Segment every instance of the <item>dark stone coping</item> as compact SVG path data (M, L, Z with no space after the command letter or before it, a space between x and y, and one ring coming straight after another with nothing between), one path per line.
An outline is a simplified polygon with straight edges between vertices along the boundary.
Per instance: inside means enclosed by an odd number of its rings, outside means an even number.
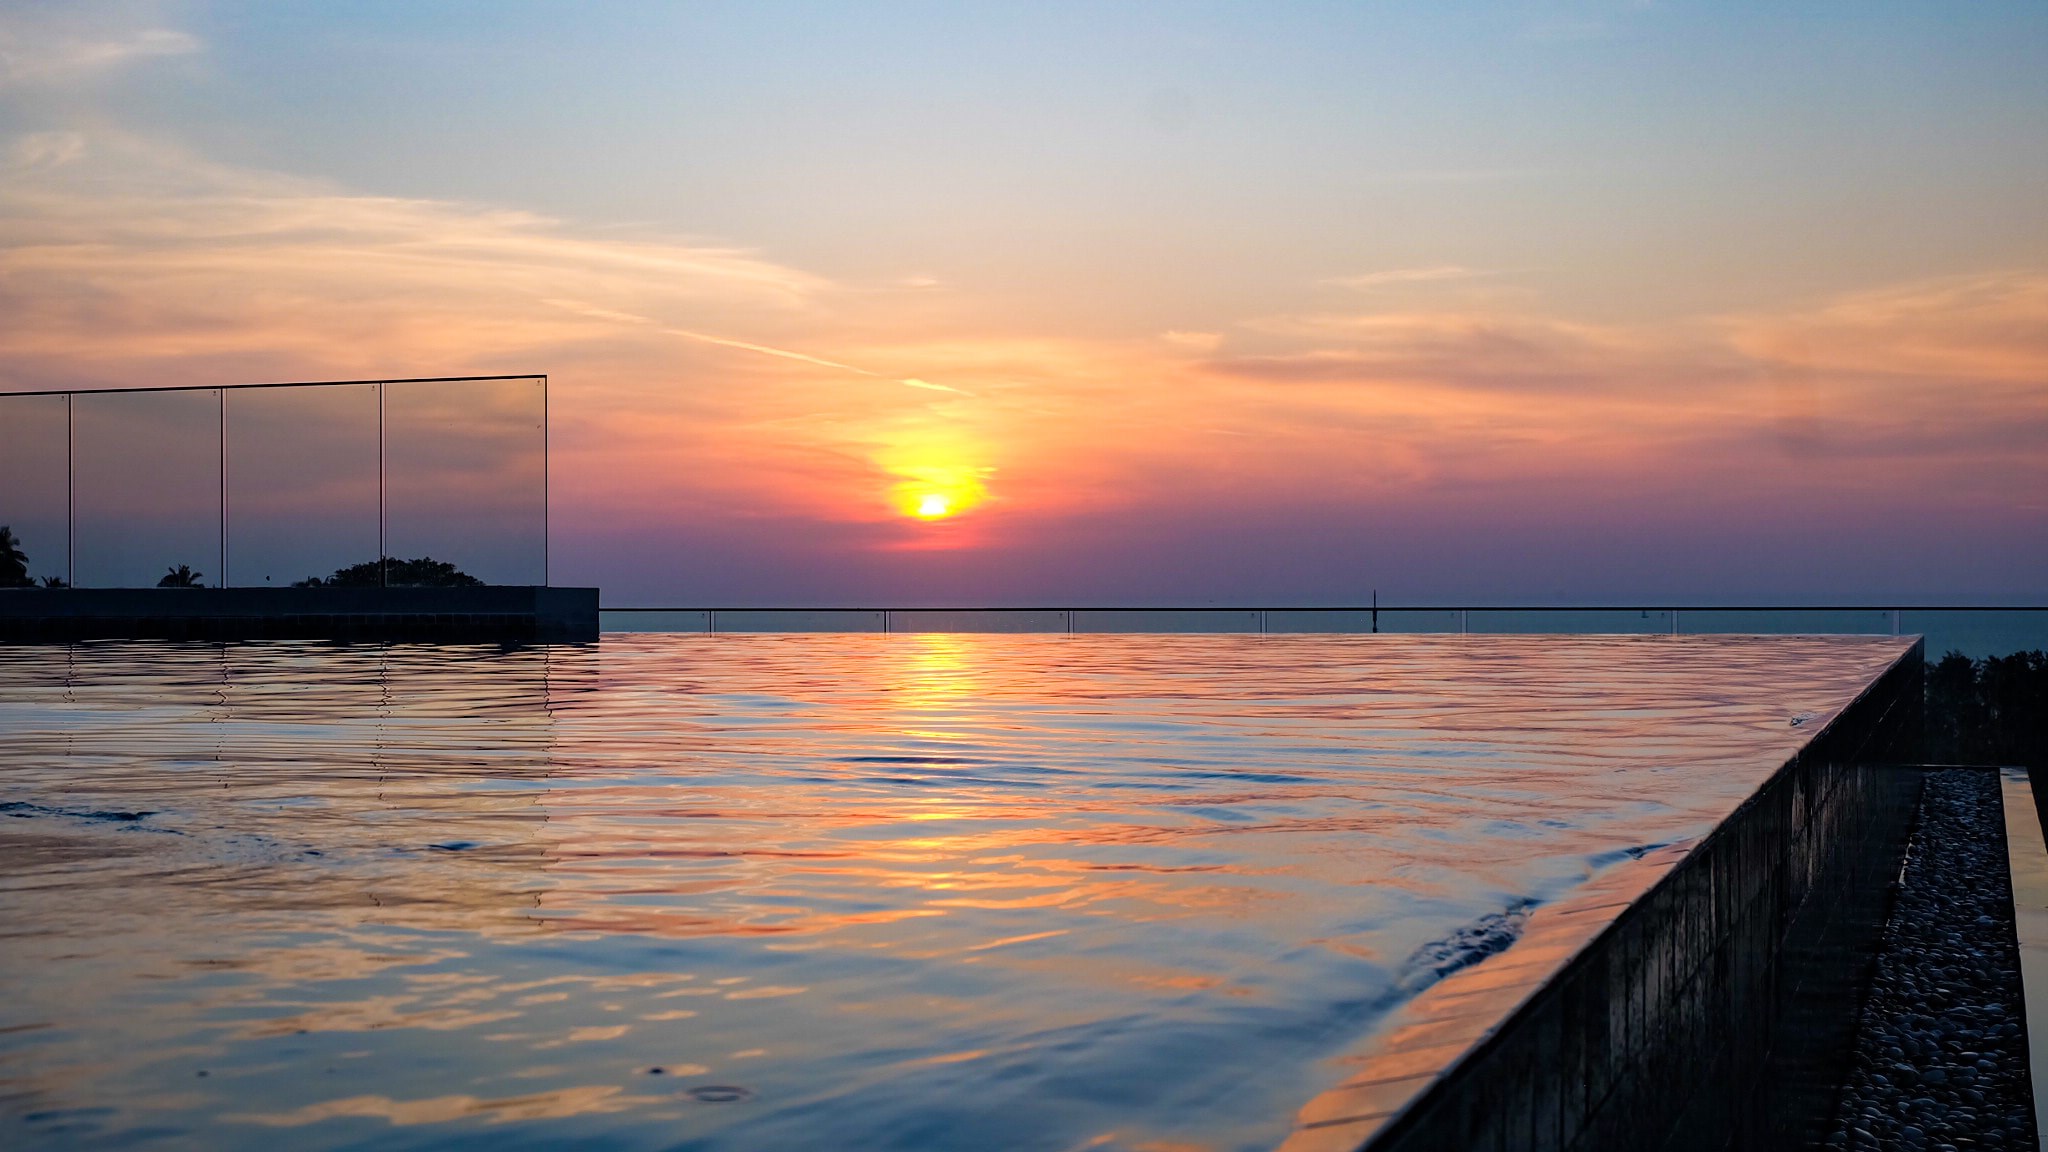
M55 642L96 639L248 640L257 639L308 639L482 642L588 642L598 640L599 589L532 586L486 586L457 588L8 589L0 591L0 642Z
M1599 875L1568 900L1534 910L1512 948L1442 980L1405 1007L1365 1054L1357 1073L1303 1107L1282 1152L1379 1152L1754 1149L1808 1147L1824 1133L1852 1048L1859 1008L1918 798L1921 773L1898 766L1919 758L1925 657L1918 641L1712 832L1697 840L1669 845Z

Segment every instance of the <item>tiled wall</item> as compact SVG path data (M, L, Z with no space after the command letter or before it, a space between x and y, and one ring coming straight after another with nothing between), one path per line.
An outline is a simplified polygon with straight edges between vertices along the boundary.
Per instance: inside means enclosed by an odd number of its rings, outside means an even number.
M1533 917L1517 948L1434 989L1428 1005L1367 1071L1305 1109L1290 1149L1372 1148L1373 1152L1696 1149L1804 1147L1829 1106L1917 799L1919 774L1893 765L1918 759L1923 659L1918 646L1720 827L1698 843L1672 846L1564 906ZM1561 971L1555 967L1560 951L1575 956Z

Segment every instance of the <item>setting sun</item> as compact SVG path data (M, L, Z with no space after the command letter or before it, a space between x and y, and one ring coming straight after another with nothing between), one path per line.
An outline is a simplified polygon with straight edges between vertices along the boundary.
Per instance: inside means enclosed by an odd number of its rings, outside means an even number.
M891 443L877 454L879 469L895 480L887 490L887 501L898 515L927 523L960 518L989 500L988 483L995 471L994 467L973 462L986 451L960 428L948 425L930 425L891 429ZM953 533L941 535L952 540Z

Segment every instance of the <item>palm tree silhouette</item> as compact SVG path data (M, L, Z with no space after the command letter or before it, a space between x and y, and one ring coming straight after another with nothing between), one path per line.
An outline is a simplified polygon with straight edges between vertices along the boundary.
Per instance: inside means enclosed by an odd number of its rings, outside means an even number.
M166 575L159 580L157 588L195 588L204 587L202 582L203 572L193 571L189 565L180 564L169 569Z
M11 532L11 526L0 525L0 587L33 587L34 583L27 570L27 557L20 547L20 540Z

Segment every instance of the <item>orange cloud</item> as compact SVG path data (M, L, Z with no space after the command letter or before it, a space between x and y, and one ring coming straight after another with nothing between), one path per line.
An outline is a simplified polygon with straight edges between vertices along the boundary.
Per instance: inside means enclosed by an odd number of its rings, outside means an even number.
M1743 318L1734 324L1733 343L1762 362L1790 361L1805 369L1866 376L1940 378L1976 384L2007 381L2039 391L2048 386L2048 274L2012 272L1953 277L1859 292L1799 314Z
M1391 506L1418 492L1675 490L1766 491L1795 474L1879 499L1931 483L1990 500L1989 486L2048 488L2038 450L2048 422L2048 276L2017 272L1873 289L1787 313L1631 325L1595 324L1482 298L1459 307L1307 312L1116 336L1020 331L998 304L958 291L861 290L734 245L603 231L491 206L355 194L316 182L228 167L116 133L43 135L14 143L0 201L0 369L12 387L547 371L553 379L556 506L658 533L700 524L841 525L840 546L888 552L1003 547L1029 524L1170 510ZM1369 275L1367 284L1456 281L1467 271L1446 265ZM918 517L915 506L943 493L948 515Z

